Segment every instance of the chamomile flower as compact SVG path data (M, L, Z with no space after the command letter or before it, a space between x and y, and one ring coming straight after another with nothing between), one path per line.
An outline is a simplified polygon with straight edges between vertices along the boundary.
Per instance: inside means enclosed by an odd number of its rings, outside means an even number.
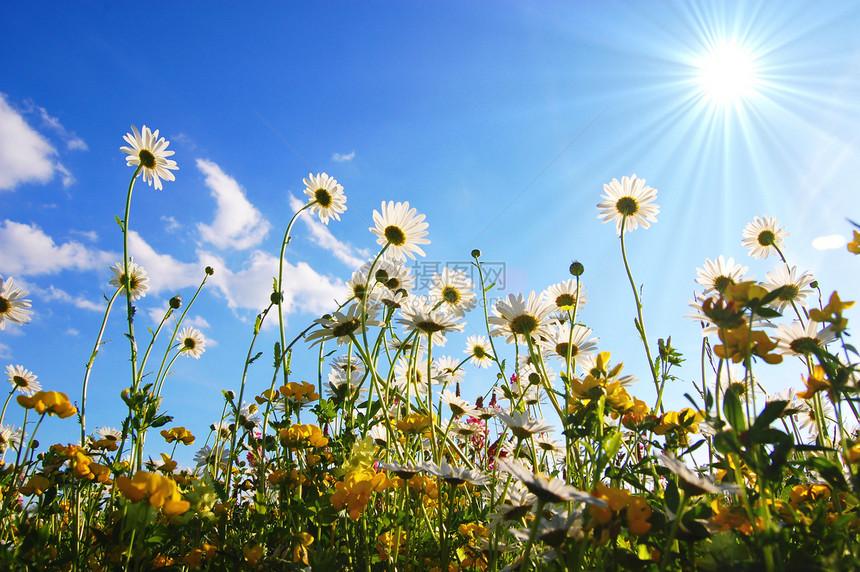
M578 490L557 478L548 478L542 475L533 474L530 469L516 461L507 462L499 458L498 463L499 469L512 475L521 481L528 491L541 501L555 503L572 502L576 501L599 506L606 506L606 502L587 493Z
M206 344L206 338L200 331L195 328L189 327L185 327L178 335L176 340L180 345L180 353L193 358L198 359L204 353Z
M343 186L338 184L336 180L325 173L315 175L310 174L303 181L305 185L305 193L311 200L310 214L319 214L320 221L327 225L330 218L340 220L339 214L346 211L346 198L343 192Z
M0 425L0 454L5 453L8 448L18 449L23 441L23 430L16 428L12 425Z
M0 330L5 330L7 320L18 325L22 325L30 322L30 315L34 312L30 311L31 301L24 298L28 293L15 285L14 281L11 277L7 277L4 281L0 275Z
M37 375L19 365L7 365L6 370L8 381L13 385L13 390L17 390L24 395L31 396L36 392L42 389L41 385L37 380Z
M474 285L471 279L467 277L466 272L462 270L455 270L445 267L441 274L435 274L432 278L432 285L429 291L429 297L434 305L442 303L440 307L455 315L462 317L477 305L477 299L473 290Z
M621 235L622 223L625 231L635 230L640 225L647 230L651 223L657 221L656 216L659 212L659 206L652 203L656 198L657 190L645 185L645 179L639 179L635 174L630 177L623 177L621 182L614 178L610 183L604 185L604 190L606 194L601 196L606 200L597 205L598 209L603 209L597 217L603 219L603 223L615 221L618 235Z
M410 208L408 202L382 202L381 213L374 210L373 215L375 226L369 230L378 236L377 243L383 246L388 245L387 255L398 260L405 260L407 256L414 259L416 255L424 256L425 254L420 245L429 244L430 240L426 239L428 223L424 222L425 215L418 215L416 209Z
M583 365L587 357L592 355L598 349L597 338L588 338L592 333L591 329L581 325L575 325L572 330L568 321L560 324L557 323L547 329L547 335L537 343L564 362L569 358L578 364Z
M447 460L443 458L440 466L432 462L426 462L420 465L421 470L439 478L443 480L447 483L455 486L466 483L474 485L484 485L489 483L489 478L478 470L451 466L448 464Z
M696 496L707 493L716 494L738 494L740 490L738 486L733 484L717 484L710 479L696 474L686 466L684 462L673 457L663 455L659 457L660 462L667 468L679 477L679 487L691 496Z
M120 290L120 292L124 297L129 292L131 301L135 301L146 296L146 293L149 288L148 284L149 280L146 272L143 267L137 264L131 258L128 263L128 273L131 279L127 281L123 262L118 262L110 269L114 274L109 283ZM128 281L128 292L126 287Z
M570 279L548 287L542 294L545 301L555 310L560 310L566 312L575 308L579 310L584 306L587 300L587 293L581 285L577 290L577 281Z
M161 179L168 181L175 181L175 176L169 171L178 169L176 162L166 158L173 155L175 151L166 151L169 144L163 137L159 138L159 130L151 131L145 124L140 133L134 125L131 125L133 133L124 135L124 139L131 147L122 146L120 150L129 155L126 159L128 166L140 166L144 181L159 190L163 189Z
M465 376L465 371L460 366L460 362L456 359L450 356L443 356L434 360L433 366L438 372L438 376L441 382L448 385L452 385L463 381Z
M816 349L825 345L835 339L834 333L828 328L818 330L819 324L811 320L805 325L796 320L788 324L780 324L776 329L773 335L779 345L776 352L786 355L808 355Z
M428 335L437 334L443 335L447 332L464 330L465 323L460 320L458 316L450 314L440 309L431 307L427 301L421 298L415 298L403 306L401 312L401 317L396 320L404 325L406 332L417 331Z
M778 249L782 250L784 238L790 235L780 225L775 217L769 217L765 214L763 218L755 217L754 221L748 224L743 231L743 238L742 245L749 249L749 255L757 259L766 258Z
M411 273L410 269L403 260L397 259L387 256L383 256L378 262L374 270L374 278L379 285L393 292L397 292L402 291L407 293L413 289L415 284L415 278Z
M471 357L470 362L474 365L481 368L487 368L493 363L494 359L492 352L492 347L487 336L474 335L467 338L464 353Z
M500 300L494 306L494 316L489 316L489 325L496 326L490 333L494 336L506 335L506 343L513 343L520 336L520 342L526 343L526 335L538 340L546 326L546 321L552 310L549 305L532 291L526 300L522 294L510 294L508 298Z
M448 407L453 417L469 416L473 417L477 416L477 411L473 406L450 390L446 388L441 395L441 402Z
M552 430L552 426L544 420L534 420L529 417L528 413L515 412L511 415L502 411L497 411L496 415L501 421L505 423L515 437L519 439L524 439L536 434L549 432Z
M762 284L769 292L781 288L781 292L771 304L781 313L789 304L793 303L797 306L807 307L806 297L814 292L808 286L816 279L806 271L799 275L796 265L789 268L781 263L774 272L769 272L766 276L767 282Z
M695 281L705 288L703 294L707 296L714 293L718 293L722 294L729 285L739 283L753 278L745 276L749 268L734 262L734 258L730 258L726 261L721 254L716 260L706 259L704 267L697 269L697 277Z
M320 328L307 335L305 339L313 344L330 339L335 339L340 346L350 341L350 336L361 333L364 327L382 325L375 318L378 311L378 305L366 303L366 319L362 325L362 304L354 303L344 312L336 311L314 321Z

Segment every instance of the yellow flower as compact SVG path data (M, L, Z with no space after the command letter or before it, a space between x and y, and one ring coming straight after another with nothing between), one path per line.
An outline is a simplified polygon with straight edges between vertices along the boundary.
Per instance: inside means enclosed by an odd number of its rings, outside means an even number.
M852 301L841 302L837 292L833 291L827 305L822 309L812 309L809 314L811 319L820 323L831 323L831 331L839 332L844 331L847 326L847 319L842 317L843 310L852 307L855 303Z
M335 483L335 490L330 499L331 503L338 511L346 507L352 520L357 520L368 504L372 491L380 492L393 485L384 473L376 473L372 470L349 471L341 482Z
M243 553L245 561L249 564L253 565L257 564L264 554L264 547L260 545L254 545L246 544L243 548Z
M814 395L820 391L825 390L829 391L831 388L830 382L826 378L824 369L820 366L816 365L813 370L813 374L807 377L805 381L807 389L807 391L797 392L797 396L803 399L811 399Z
M856 229L853 233L853 240L847 244L847 250L855 255L860 254L860 233Z
M430 415L415 413L410 413L404 418L397 421L396 426L399 430L406 434L417 434L428 428L432 422Z
M18 404L27 409L33 409L40 414L48 413L50 415L56 415L61 418L67 418L77 414L77 409L70 402L67 394L53 391L39 391L30 396L19 395L17 398Z
M675 431L683 433L698 433L698 426L704 419L704 413L701 411L696 411L691 408L686 408L680 411L673 411L667 412L663 415L659 424L654 428L654 432L659 435L665 435L671 431Z
M313 543L314 537L308 533L302 532L294 537L293 560L294 563L302 562L305 566L309 565L307 548Z
M849 441L845 446L843 454L845 459L848 463L853 464L860 462L860 443L856 443L852 444Z
M124 496L135 503L147 498L150 505L155 508L162 508L164 514L169 516L183 514L190 508L190 502L183 500L174 480L167 477L140 470L130 479L124 475L116 478L116 484Z
M769 353L778 347L778 343L773 341L762 331L750 331L745 327L719 331L719 337L724 344L714 346L714 351L717 356L723 359L730 359L735 363L739 363L751 356L756 356L771 364L781 363L783 359L781 355Z
M43 494L45 490L47 490L51 483L48 479L41 475L34 475L28 480L27 484L20 488L19 491L22 495L29 496L34 494L39 495Z
M292 399L299 402L310 402L319 399L319 395L315 390L315 386L307 382L303 382L299 383L295 382L290 382L279 388L280 393L287 399Z
M320 428L316 425L304 424L295 424L287 428L280 429L279 436L282 443L289 448L298 448L310 446L317 448L325 447L328 443L328 439L324 437Z
M194 443L195 439L194 435L184 427L175 427L168 430L162 430L160 433L167 443L178 441L186 445L190 445Z

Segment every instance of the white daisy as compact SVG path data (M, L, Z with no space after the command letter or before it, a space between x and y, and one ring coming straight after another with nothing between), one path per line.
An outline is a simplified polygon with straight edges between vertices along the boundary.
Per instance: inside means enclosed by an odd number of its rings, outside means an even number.
M440 304L442 308L460 317L464 316L466 312L470 311L476 307L477 301L472 280L468 278L464 270L455 270L445 267L441 274L435 274L432 278L432 285L429 291L429 297L433 305Z
M148 284L149 280L146 272L143 267L133 262L133 259L129 259L128 268L130 279L128 286L132 302L146 296L146 293L149 288ZM123 262L119 261L110 269L114 274L109 283L120 290L120 292L124 297L127 293L126 286L127 282Z
M417 331L430 335L437 333L443 335L447 332L464 330L465 324L457 315L450 314L439 308L434 309L424 298L413 298L401 308L401 317L396 320L403 325L406 332ZM437 338L433 337L434 343Z
M487 368L493 363L494 359L492 353L492 347L487 336L476 335L468 337L466 341L466 348L464 351L465 354L471 356L470 363L481 368Z
M657 190L645 185L645 179L639 179L635 174L630 177L623 177L619 184L618 178L603 186L606 194L601 196L606 200L598 204L598 208L603 210L597 217L603 219L603 223L616 221L617 232L620 236L623 223L625 232L635 230L640 225L647 230L651 222L657 222L656 216L659 212L659 206L651 203L656 199Z
M579 365L585 364L587 357L592 355L598 349L597 338L589 338L592 332L590 328L580 325L575 325L572 331L568 321L561 324L555 324L547 330L546 337L541 339L538 343L564 362L569 358L573 359Z
M776 252L776 248L782 249L784 244L782 240L789 235L779 223L775 217L769 217L765 214L763 218L755 217L754 221L748 224L743 231L743 238L742 245L749 249L749 255L755 258L767 258L771 253Z
M473 406L450 390L446 388L441 395L441 402L449 408L453 417L470 416L474 417L477 416L477 411Z
M311 200L310 214L319 213L320 221L327 225L330 218L340 220L339 214L346 211L346 198L343 192L343 186L338 184L336 180L325 173L314 175L310 174L303 181L306 187L304 192Z
M582 308L587 301L587 294L584 288L580 286L577 293L577 280L570 279L548 287L542 294L544 299L554 310L569 311L575 308L578 310Z
M206 338L200 331L195 328L189 327L185 327L178 335L176 340L180 345L180 352L187 356L197 359L204 353L206 344Z
M17 389L21 393L27 396L31 396L36 392L42 389L41 385L37 380L37 375L19 365L7 365L6 370L8 381L13 385L13 390Z
M462 382L465 377L465 371L459 367L461 363L454 358L449 356L443 356L434 360L434 367L438 372L438 377L441 383L451 385Z
M548 432L552 430L552 426L545 420L532 420L527 412L515 412L511 415L502 411L497 411L496 416L505 423L515 437L519 439L524 439L536 434Z
M552 309L532 291L527 300L520 294L510 294L507 300L501 299L494 306L494 316L489 317L489 324L497 327L490 332L493 336L506 335L506 343L512 343L520 336L530 336L535 339L540 338L546 325L546 321ZM524 338L520 342L527 342Z
M776 352L786 355L806 355L812 353L815 348L822 347L836 338L835 334L828 328L818 330L819 324L810 320L805 326L800 322L796 320L788 324L780 324L776 329L773 336L779 343Z
M28 293L15 285L14 281L10 276L4 280L0 277L0 330L5 330L7 320L16 324L21 325L29 323L32 312L29 308L31 307L31 301L24 298Z
M8 448L18 449L23 441L23 431L11 425L0 425L0 453L5 453Z
M798 276L797 266L793 266L789 269L785 264L781 264L772 272L767 273L766 277L767 281L761 285L771 292L782 287L781 292L771 304L781 313L793 301L795 305L807 307L806 297L815 292L809 286L815 279L810 273L804 272Z
M423 471L437 477L452 485L456 486L467 482L474 485L484 485L489 483L489 478L481 472L477 470L452 466L448 464L447 460L443 458L440 466L430 461L423 463L418 467Z
M377 243L383 246L389 245L386 254L393 258L403 260L407 257L415 259L415 255L426 256L419 244L429 244L430 240L426 239L428 223L424 222L425 215L418 215L416 209L410 208L408 202L396 202L382 203L381 212L374 210L373 217L376 226L368 229L378 236Z
M176 162L166 158L173 155L175 151L166 151L169 144L163 137L159 138L159 129L152 132L145 124L140 133L134 125L131 125L133 134L125 134L124 139L131 147L120 147L121 151L128 154L127 161L128 166L140 166L144 181L159 190L163 189L161 179L168 181L175 181L175 176L169 171L178 169Z
M662 455L658 458L663 465L679 477L679 487L691 496L696 496L707 493L718 494L737 494L741 491L737 485L731 484L717 484L709 478L697 475L686 466L685 463L673 457Z
M398 259L387 256L383 256L378 262L374 270L374 277L377 283L393 292L403 291L407 293L413 290L415 282L415 278L411 273L410 269L403 260Z
M350 335L356 335L363 332L361 304L353 303L346 312L336 311L314 321L320 328L306 336L306 341L316 343L335 338L339 346L350 342ZM364 326L377 326L382 324L375 319L378 310L378 305L367 303L366 308L366 318Z
M607 506L606 502L587 493L580 491L557 478L548 478L542 475L535 475L527 467L516 461L507 462L499 458L498 463L499 469L512 475L521 481L528 490L540 500L553 503L573 502L577 501L598 506Z
M697 269L697 273L698 277L695 281L705 288L703 294L707 296L713 293L718 293L722 294L729 285L735 284L753 279L746 276L748 267L735 263L734 258L729 258L727 262L721 254L716 260L706 259L704 267Z

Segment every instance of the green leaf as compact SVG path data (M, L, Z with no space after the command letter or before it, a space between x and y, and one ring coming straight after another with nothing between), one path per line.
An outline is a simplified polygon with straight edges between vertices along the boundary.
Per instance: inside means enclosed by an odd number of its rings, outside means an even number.
M736 431L741 432L745 431L747 427L746 421L740 401L736 392L731 389L725 392L723 408L725 416L729 423Z
M161 427L173 420L173 416L165 415L160 415L152 421L151 426L152 428L156 428Z
M677 512L680 505L680 496L678 488L674 481L670 480L667 483L664 499L665 499L667 509L677 517Z
M753 431L766 428L774 421L779 418L784 410L788 406L788 401L773 401L768 403L753 423Z
M604 441L603 446L604 450L606 454L609 459L614 459L617 454L619 450L621 445L622 435L620 432L615 432L610 438Z

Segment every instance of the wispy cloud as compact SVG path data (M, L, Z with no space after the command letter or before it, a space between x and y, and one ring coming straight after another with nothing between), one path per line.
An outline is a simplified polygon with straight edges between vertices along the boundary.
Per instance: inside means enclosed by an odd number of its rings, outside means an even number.
M60 122L58 118L51 116L44 107L37 106L32 100L26 100L25 103L29 112L37 113L41 118L43 125L55 132L66 144L67 149L86 151L88 147L85 141L79 137L72 131L67 130Z
M310 215L308 211L304 211L299 217L307 226L311 234L310 236L314 243L329 251L339 260L348 266L353 269L357 268L365 262L364 258L357 256L354 248L348 244L341 241L336 238L329 229L329 227L323 224L318 220ZM304 203L293 195L290 195L290 206L294 211L300 209Z
M0 343L0 359L11 359L12 355L11 350L9 346L2 343Z
M346 154L334 153L332 156L332 160L336 162L348 162L352 160L355 156L355 151L350 152L352 153Z
M80 236L91 242L96 242L98 239L98 233L95 231L89 231L71 230L70 233L76 235Z
M841 248L846 244L846 238L840 235L828 235L824 236L819 236L812 241L813 248L820 250L829 250Z
M260 243L269 231L270 225L261 214L247 199L243 190L235 179L226 174L216 163L198 158L196 165L206 176L206 183L217 203L216 217L211 225L198 224L202 239L221 249L231 248L241 250L250 248Z
M106 302L96 303L81 297L76 297L63 290L51 285L46 289L34 287L32 293L38 293L44 300L48 301L57 300L71 304L78 308L84 309L97 312L103 312L106 306Z
M135 262L141 265L147 273L149 280L149 292L153 294L159 294L163 291L167 291L172 295L181 289L199 285L203 278L205 266L210 262L204 262L198 252L198 262L183 262L168 254L160 254L136 232L132 229L129 233L129 251Z
M55 158L58 152L44 137L28 125L24 118L7 103L5 94L0 93L0 190L10 190L21 184L31 182L46 183L53 178L56 169Z
M165 232L172 233L183 227L173 216L161 216L161 221L165 222Z
M7 220L0 225L0 267L6 273L17 276L31 276L56 273L68 269L84 270L103 269L107 274L109 266L115 261L117 255L103 251L89 248L79 242L69 241L59 245L39 227Z

